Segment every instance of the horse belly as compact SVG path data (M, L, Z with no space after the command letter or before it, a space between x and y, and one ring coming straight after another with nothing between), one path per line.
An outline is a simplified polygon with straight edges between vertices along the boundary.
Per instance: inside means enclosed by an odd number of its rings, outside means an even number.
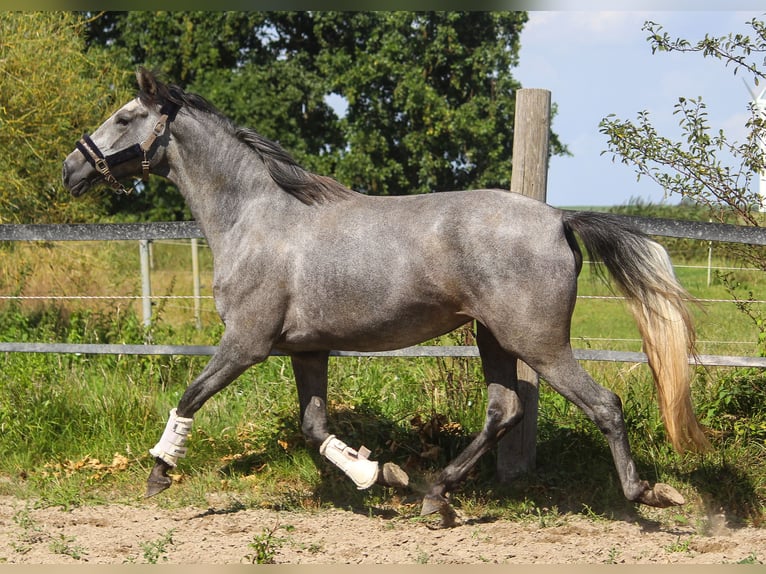
M436 307L432 304L400 306L396 308L366 305L361 307L348 302L340 308L314 309L293 321L285 330L276 347L286 351L334 350L351 351L381 351L392 350L418 344L453 330L469 321L470 317L448 308Z

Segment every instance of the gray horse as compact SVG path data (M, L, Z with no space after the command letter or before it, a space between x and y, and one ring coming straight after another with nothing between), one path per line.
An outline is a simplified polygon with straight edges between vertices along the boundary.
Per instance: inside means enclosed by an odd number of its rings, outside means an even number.
M442 470L424 496L422 514L440 512L446 521L453 515L447 497L475 464L523 415L517 392L516 360L523 359L552 387L585 412L607 437L624 494L630 500L660 508L685 502L668 484L651 485L640 479L630 453L620 398L598 384L578 365L570 346L570 327L582 258L575 233L594 260L602 262L630 303L644 341L668 438L678 450L707 448L708 443L691 407L689 358L695 336L684 301L689 297L676 280L665 249L613 215L564 211L504 190L476 190L401 197L373 197L351 191L333 179L305 171L277 144L248 129L236 127L203 98L166 84L144 69L137 72L139 95L114 113L91 136L84 136L63 163L63 182L76 197L101 180L124 192L120 179L152 173L167 178L179 188L206 237L214 257L214 297L225 328L217 352L182 396L152 454L156 461L148 480L147 497L171 486L167 473L186 452L185 442L195 414L209 398L276 349L291 356L299 395L301 426L305 438L363 489L375 484L407 485L407 475L393 463L380 468L363 447L355 451L328 430L326 415L328 357L330 350L379 351L414 345L474 321L489 399L483 428L470 445Z

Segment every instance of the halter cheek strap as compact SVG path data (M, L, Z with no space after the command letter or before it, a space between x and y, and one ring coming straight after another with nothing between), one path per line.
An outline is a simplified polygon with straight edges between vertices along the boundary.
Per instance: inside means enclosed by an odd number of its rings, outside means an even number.
M106 182L114 191L119 193L130 194L134 188L127 189L115 178L111 171L114 167L141 156L142 176L143 181L148 180L150 165L149 152L157 138L161 136L165 131L169 122L173 120L180 106L173 102L167 101L160 110L160 117L149 136L139 144L135 144L112 154L106 157L86 133L76 144L77 149L81 151L86 159L102 176Z

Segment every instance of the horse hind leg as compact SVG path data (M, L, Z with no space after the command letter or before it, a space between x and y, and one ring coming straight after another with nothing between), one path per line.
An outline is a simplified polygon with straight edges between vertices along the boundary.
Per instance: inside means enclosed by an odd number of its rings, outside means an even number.
M508 430L521 420L523 413L522 405L517 393L516 357L502 348L492 333L483 325L477 324L477 344L479 348L488 394L485 422L481 431L467 447L442 470L424 498L420 515L441 513L443 526L452 526L455 522L456 514L449 504L446 494L463 481L482 455L489 451Z
M563 349L559 356L563 357L551 365L538 366L540 375L559 393L581 409L597 426L607 439L624 494L629 500L660 508L684 504L684 498L669 485L658 483L651 487L648 482L640 479L633 459L628 441L621 400L616 394L597 384L575 359L570 349Z
M326 407L328 364L329 353L325 352L291 354L291 358L298 392L302 433L309 444L319 448L320 453L352 479L358 489L366 489L377 483L386 486L407 487L409 480L407 474L399 467L392 463L385 463L382 469L378 469L378 463L368 459L369 451L363 447L358 450L353 449L328 431Z

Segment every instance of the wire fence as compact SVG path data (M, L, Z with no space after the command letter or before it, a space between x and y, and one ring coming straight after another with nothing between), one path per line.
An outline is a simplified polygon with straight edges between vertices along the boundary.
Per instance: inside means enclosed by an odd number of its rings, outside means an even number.
M0 225L0 241L140 241L145 246L150 241L170 245L187 247L202 235L195 221L151 224L40 225ZM623 216L644 232L654 235L716 241L723 241L766 245L766 229L707 223ZM46 294L40 295L0 294L0 301L141 301L150 312L152 302L193 302L194 306L177 306L183 309L193 310L199 323L199 313L203 311L214 313L214 309L202 309L199 302L213 300L213 296L201 294L199 290L199 264L193 272L197 274L195 294L156 294L147 289L148 277L143 279L144 291L140 294ZM105 353L130 354L213 354L216 346L165 345L99 345L43 343L8 343L0 343L0 352ZM334 352L333 356L433 356L435 352L445 356L478 356L478 348L467 346L453 347L444 345L435 347L423 345L394 352L380 353L350 353ZM643 353L597 349L576 349L576 357L586 360L646 362ZM696 358L701 364L712 365L766 367L766 360L760 357L703 355ZM639 338L600 337L579 335L573 338L573 342L587 342L641 344ZM580 300L620 301L625 299L618 295L577 295ZM753 346L751 341L703 341L712 345ZM695 300L704 304L735 304L732 299L703 298ZM715 266L716 270L753 272L759 269L731 266ZM710 265L678 265L677 268L697 269L711 271ZM142 269L151 270L151 250L145 249L147 261L142 261ZM764 305L766 300L750 298L746 304Z
M136 294L134 295L36 295L32 296L16 295L0 295L0 300L18 300L22 301L27 300L141 300L145 296ZM215 298L211 295L159 295L153 294L149 297L153 300L187 300L206 299L211 300ZM623 296L582 295L578 295L576 299L587 300L612 300L616 301L625 300ZM722 299L694 298L695 301L701 303L734 303L733 299ZM766 300L747 299L747 303L756 304L765 304Z

